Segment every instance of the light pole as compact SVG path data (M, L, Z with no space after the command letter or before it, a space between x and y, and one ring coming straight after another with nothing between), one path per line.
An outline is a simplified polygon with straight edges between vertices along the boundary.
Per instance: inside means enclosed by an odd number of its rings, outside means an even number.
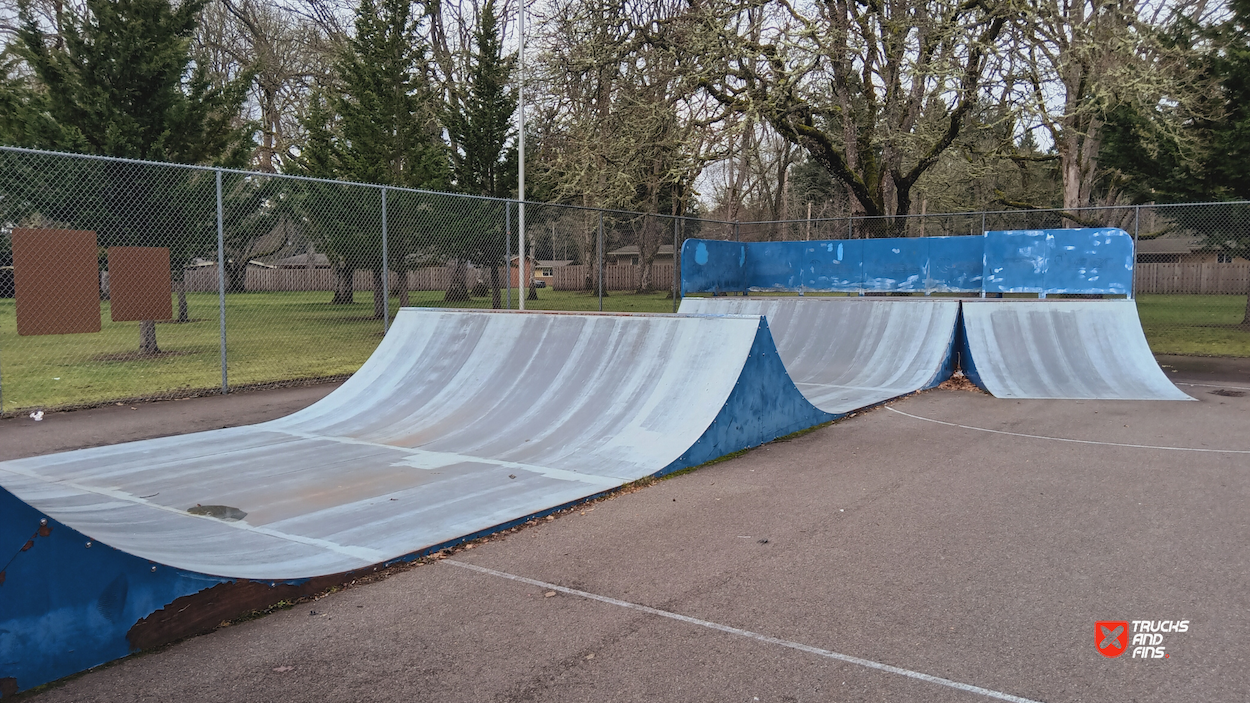
M525 110L524 88L525 70L525 0L519 0L519 60L517 90L518 96L519 125L518 134L518 280L519 310L525 310L526 287L524 281L526 252L525 245Z

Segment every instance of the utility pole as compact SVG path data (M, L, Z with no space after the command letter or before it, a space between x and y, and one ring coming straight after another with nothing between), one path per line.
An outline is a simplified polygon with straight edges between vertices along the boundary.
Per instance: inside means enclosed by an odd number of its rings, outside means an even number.
M518 134L518 275L519 309L523 311L525 307L525 295L524 290L529 282L524 281L526 257L525 236L525 103L524 95L525 67L525 0L520 0L519 5L519 63L517 91L518 95L519 128Z

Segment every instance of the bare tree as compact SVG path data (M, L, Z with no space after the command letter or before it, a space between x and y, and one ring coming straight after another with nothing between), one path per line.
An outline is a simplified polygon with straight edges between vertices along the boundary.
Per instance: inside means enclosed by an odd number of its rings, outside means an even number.
M713 0L697 5L689 16L698 31L691 35L702 58L702 85L710 95L732 111L758 116L784 138L803 149L849 189L859 213L878 216L910 213L914 184L957 139L989 76L994 75L995 43L1013 15L1012 6L955 0L788 2L741 3L736 0Z
M220 0L205 7L196 47L201 57L212 65L215 74L226 79L249 74L253 79L245 116L255 121L260 136L252 163L261 171L280 172L304 139L300 125L314 87L327 80L339 43L317 23L301 14L258 0Z
M1107 115L1121 105L1150 111L1165 103L1170 111L1184 113L1197 106L1198 89L1185 48L1169 44L1159 33L1162 23L1174 12L1186 12L1185 8L1172 3L1147 3L1142 0L1028 0L1026 21L1019 24L1019 44L1011 51L1024 92L1021 102L1029 118L1045 130L1057 153L1062 181L1062 204L1065 210L1095 204L1115 204L1122 195L1112 182L1099 189L1099 157ZM1180 118L1170 136L1181 141ZM1191 8L1199 16L1206 10L1204 1Z
M643 267L638 286L641 291L652 287L651 270L659 246L669 238L656 215L683 215L692 196L694 180L712 156L708 111L711 101L694 99L698 86L683 65L693 60L676 34L684 30L675 20L684 11L680 3L633 3L622 0L595 0L591 2L558 1L544 24L544 44L541 78L549 103L541 108L543 131L539 136L547 179L556 199L573 200L583 205L640 211L648 215L630 223ZM589 261L597 223L580 228L581 259Z

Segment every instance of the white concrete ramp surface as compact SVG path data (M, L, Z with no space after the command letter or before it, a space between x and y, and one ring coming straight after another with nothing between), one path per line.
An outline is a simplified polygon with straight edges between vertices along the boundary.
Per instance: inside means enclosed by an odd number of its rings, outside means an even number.
M1020 300L963 301L964 338L961 365L968 377L996 397L1022 399L1193 400L1168 380L1151 353L1141 325L1134 300Z
M939 384L953 372L954 343L959 309L959 300L923 298L736 297L686 297L681 304L681 313L765 315L788 374L808 399L821 410L836 414L845 413Z
M762 319L634 315L529 314L403 309L377 351L353 377L323 400L291 416L262 424L68 452L0 463L0 485L44 514L118 550L160 564L214 576L257 579L310 578L376 564L603 491L687 462L700 463L723 453L750 446L828 419L807 404L785 377ZM709 435L757 355L781 376L753 379L770 391L751 400L750 418L727 418L738 429Z

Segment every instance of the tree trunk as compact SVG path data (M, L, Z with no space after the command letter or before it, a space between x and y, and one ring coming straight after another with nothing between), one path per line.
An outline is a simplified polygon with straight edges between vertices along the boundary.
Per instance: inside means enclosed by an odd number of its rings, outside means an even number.
M398 279L399 303L399 307L410 307L410 299L408 281L408 270L399 271Z
M344 264L334 264L333 270L335 275L336 285L335 292L331 304L342 305L349 305L354 303L354 287L353 282L354 274L354 270L351 266Z
M492 266L490 270L492 297L492 309L500 309L502 306L500 280L498 266Z
M386 315L385 306L385 302L389 292L386 280L386 269L383 267L372 270L373 280L373 287L374 319L381 319Z
M178 313L177 322L182 323L189 322L188 308L186 296L185 272L177 279L178 307Z
M140 346L139 350L141 355L154 355L160 352L157 345L155 321L149 320L145 320L140 322Z
M1250 329L1250 291L1248 291L1246 309L1243 317L1242 326Z
M463 260L456 259L454 263L447 291L444 298L444 302L463 302L471 300L467 286L465 268Z
M247 260L231 262L227 260L225 268L226 278L226 292L231 293L239 293L246 292L246 284Z
M534 301L538 300L537 289L535 284L533 280L531 280L527 297L527 301Z
M638 239L639 255L639 275L636 288L637 293L650 291L652 287L651 273L655 250L656 230L658 226L658 216L651 214L644 215Z

